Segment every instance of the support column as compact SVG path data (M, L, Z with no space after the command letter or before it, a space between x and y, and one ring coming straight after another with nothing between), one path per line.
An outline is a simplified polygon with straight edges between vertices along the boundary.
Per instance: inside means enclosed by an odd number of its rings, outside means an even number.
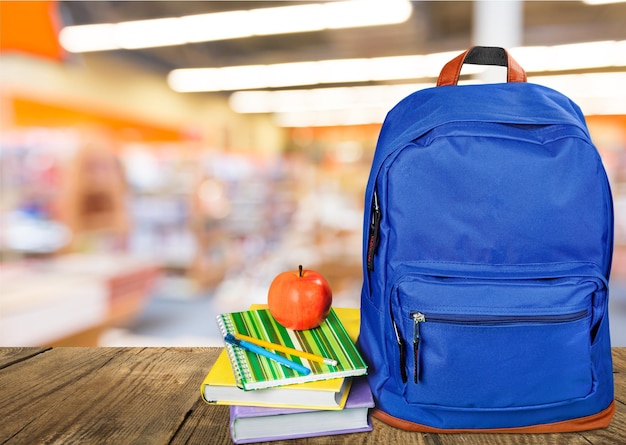
M523 0L508 0L504 1L490 0L481 0L473 2L473 21L472 44L480 46L496 46L508 49L522 45L523 31ZM485 71L476 77L482 82L502 82L506 77L505 69L498 67L490 67Z

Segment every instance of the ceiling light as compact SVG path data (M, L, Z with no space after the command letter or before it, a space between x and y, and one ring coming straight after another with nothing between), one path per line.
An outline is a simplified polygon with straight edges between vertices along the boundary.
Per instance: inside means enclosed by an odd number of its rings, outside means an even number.
M345 1L329 2L323 3L326 27L333 29L353 27L372 26L383 24L401 23L407 20L410 16L412 12L412 7L409 1L395 0L361 0L357 1Z
M584 3L591 5L600 5L616 3L622 3L626 1L624 0L583 0L583 4Z
M346 126L372 124L376 124L382 122L388 110L372 108L362 108L350 110L314 111L283 113L275 114L273 118L277 126L284 127L317 127Z
M381 123L389 110L403 98L420 89L434 87L434 83L418 83L412 84L308 89L269 91L241 91L233 93L228 100L232 110L239 113L271 113L279 126L290 127L329 126ZM613 114L626 114L626 89L620 87L626 83L626 72L610 72L529 77L529 82L536 83L556 90L566 95L579 105L586 115ZM463 83L479 83L476 81L464 81Z
M118 49L119 45L116 39L112 37L115 32L115 25L111 24L99 24L97 25L84 25L68 27L63 29L59 36L60 43L67 51L76 53L88 51L100 51Z
M252 26L252 17L248 11L227 11L225 12L196 15L181 17L180 19L184 24L186 40L191 43L196 42L225 40L246 37L250 37L250 30Z
M309 111L313 110L324 111L349 108L382 107L389 109L402 98L415 91L434 86L434 83L425 83L421 84L384 85L376 86L319 88L315 89L268 91L241 91L233 93L229 99L229 104L232 110L239 113L276 113Z
M534 76L530 78L530 81L555 89L568 96L573 98L608 97L614 97L622 100L626 99L626 89L620 86L626 85L626 72L612 72L608 73L592 73L568 75L548 76Z
M178 69L171 72L168 77L168 84L174 90L180 92L219 91L227 91L327 84L427 78L436 78L445 64L462 51L423 55L354 59L327 60L265 65L239 66L215 68ZM537 47L521 47L510 49L512 55L527 72L564 71L626 66L626 41L599 41L564 45ZM485 68L478 65L463 65L462 74L476 74ZM237 79L241 79L241 83L237 83Z
M626 66L626 41L597 41L595 42L586 42L553 46L537 46L513 48L510 52L517 62L528 72L559 71L587 69L607 67Z
M276 124L283 127L298 127L321 126L352 125L382 122L389 109L405 96L417 90L434 86L434 84L419 84L387 85L359 87L340 87L299 90L265 91L242 91L234 93L230 96L229 103L233 111L241 113L273 113Z
M414 56L359 59L342 59L288 63L269 65L238 66L215 68L176 69L169 73L167 81L171 89L178 92L219 91L288 87L293 86L408 79L426 77L437 77L441 68L438 55L431 56ZM241 72L245 72L247 77L242 77L242 84L236 84L235 80ZM476 68L468 67L467 74ZM452 56L448 52L445 56Z
M127 49L133 49L157 46L163 46L178 45L186 43L184 37L184 25L180 19L176 18L166 18L162 19L138 21L120 23L115 26L115 37L121 47Z
M252 35L266 35L302 32L318 31L326 28L324 5L320 4L305 5L289 6L251 10L252 26L249 28Z
M100 51L125 48L130 49L177 45L193 42L212 41L264 35L315 31L330 29L384 25L405 22L410 16L413 10L409 0L345 0L313 4L300 4L270 8L263 8L186 16L105 24L69 26L62 29L59 36L60 43L67 51L74 52Z

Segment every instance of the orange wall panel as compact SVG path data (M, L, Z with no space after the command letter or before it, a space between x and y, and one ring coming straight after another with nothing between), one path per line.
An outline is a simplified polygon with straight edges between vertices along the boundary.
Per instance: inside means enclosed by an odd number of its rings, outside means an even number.
M0 1L0 52L16 51L56 60L61 60L65 53L58 41L59 21L56 1Z
M185 138L180 129L172 127L170 128L121 116L115 116L110 113L87 109L80 109L58 104L45 103L30 99L15 97L11 99L13 111L13 125L20 127L57 127L90 126L103 127L113 132L118 140L144 141L148 142L165 141L179 141Z

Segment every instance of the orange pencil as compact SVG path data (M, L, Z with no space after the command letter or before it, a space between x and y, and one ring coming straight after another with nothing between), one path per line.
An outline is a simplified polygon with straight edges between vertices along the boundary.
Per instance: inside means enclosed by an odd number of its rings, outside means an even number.
M291 355L326 364L333 366L337 366L337 361L333 359L323 357L310 353L291 348L286 346L269 342L241 334L235 334L234 336L240 340L244 340L256 345L264 347L271 350L283 352Z

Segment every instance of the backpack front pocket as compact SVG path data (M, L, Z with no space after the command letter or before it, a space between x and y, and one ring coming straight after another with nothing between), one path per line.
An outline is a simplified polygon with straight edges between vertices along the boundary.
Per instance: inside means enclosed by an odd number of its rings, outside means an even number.
M580 276L581 270L565 270L560 266L540 272L534 266L512 270L506 268L457 270L435 272L421 267L404 270L398 277L391 292L390 307L398 348L395 374L403 386L404 397L410 403L466 408L509 408L556 403L584 397L593 392L593 373L591 355L594 327L601 317L598 312L603 305L606 293L603 281L592 273Z

